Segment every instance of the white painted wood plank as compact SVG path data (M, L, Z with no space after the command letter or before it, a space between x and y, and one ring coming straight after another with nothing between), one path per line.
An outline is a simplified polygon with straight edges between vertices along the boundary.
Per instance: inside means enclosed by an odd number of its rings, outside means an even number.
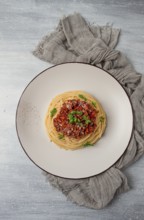
M28 0L24 1L20 0L8 0L4 1L0 0L0 220L32 220L36 219L41 220L91 220L95 219L100 220L116 220L125 219L129 220L144 219L144 158L141 159L125 171L129 178L130 184L132 188L128 193L121 195L111 203L108 207L103 210L98 211L76 206L70 202L67 202L65 197L61 193L54 189L46 182L39 169L28 159L21 148L16 135L15 126L15 116L16 106L21 93L29 81L38 73L50 65L37 59L31 54L31 52L42 36L52 31L57 25L59 18L70 13L79 12L90 21L102 25L109 23L122 29L122 33L118 47L122 51L129 57L138 72L144 73L144 0L108 0L70 0L72 1L64 0Z

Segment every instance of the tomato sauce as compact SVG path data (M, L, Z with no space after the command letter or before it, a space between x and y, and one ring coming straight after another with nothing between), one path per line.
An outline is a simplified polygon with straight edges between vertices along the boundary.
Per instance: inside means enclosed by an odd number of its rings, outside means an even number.
M65 102L63 104L58 115L54 118L53 122L57 132L59 132L66 136L78 139L82 138L91 133L95 130L96 126L96 118L97 112L95 108L91 105L85 101L81 101L80 99L71 99L73 100L68 100Z

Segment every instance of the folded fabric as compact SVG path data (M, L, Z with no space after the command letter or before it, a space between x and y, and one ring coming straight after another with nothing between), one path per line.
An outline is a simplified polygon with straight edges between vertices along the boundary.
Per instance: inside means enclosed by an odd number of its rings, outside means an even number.
M113 199L116 194L129 190L127 178L120 169L127 166L138 159L144 152L144 76L135 72L133 67L127 59L121 52L114 49L117 45L120 32L121 31L110 26L96 26L88 24L80 14L75 13L60 20L59 24L56 30L42 39L33 53L37 57L53 64L57 64L67 62L81 62L88 63L100 67L113 75L121 84L127 92L131 100L134 113L134 131L131 140L127 149L120 159L110 168L101 174L85 179L78 179L74 180L57 177L47 173L45 174L51 184L52 185L61 191L73 202L90 208L99 209L103 208Z

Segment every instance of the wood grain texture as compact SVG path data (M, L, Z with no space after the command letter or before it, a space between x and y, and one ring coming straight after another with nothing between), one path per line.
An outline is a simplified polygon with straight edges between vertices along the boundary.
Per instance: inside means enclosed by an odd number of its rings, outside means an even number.
M101 25L108 23L122 29L122 32L118 48L126 54L132 62L138 72L144 73L144 1L142 0L88 0L73 0L69 1L65 0L24 0L8 0L4 1L0 0L0 219L5 220L87 220L129 220L144 219L144 159L142 158L124 171L128 177L132 189L128 192L119 196L107 207L103 210L98 211L76 206L70 202L66 201L66 198L58 191L52 188L42 175L41 170L36 167L27 157L20 146L16 135L15 126L15 114L17 103L22 91L30 80L41 71L51 65L41 61L34 57L31 53L42 36L50 32L56 27L59 20L63 15L67 15L75 12L79 12L91 22Z

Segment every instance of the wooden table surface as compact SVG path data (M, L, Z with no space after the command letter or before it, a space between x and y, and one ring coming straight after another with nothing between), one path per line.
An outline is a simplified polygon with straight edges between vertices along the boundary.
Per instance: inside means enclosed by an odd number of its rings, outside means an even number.
M24 153L18 141L15 128L15 113L17 104L20 96L27 83L42 70L51 65L39 60L30 53L34 49L41 37L50 32L57 26L59 20L63 15L67 15L74 12L79 12L91 22L101 25L108 23L116 27L121 28L122 32L118 48L126 54L132 62L138 72L144 73L144 0L82 0L21 0L0 0L0 220L96 220L133 220L144 220L144 157L124 171L128 177L131 188L130 191L117 197L109 206L102 210L93 210L78 206L68 201L60 192L53 188L46 182L41 170L34 165L27 157Z

